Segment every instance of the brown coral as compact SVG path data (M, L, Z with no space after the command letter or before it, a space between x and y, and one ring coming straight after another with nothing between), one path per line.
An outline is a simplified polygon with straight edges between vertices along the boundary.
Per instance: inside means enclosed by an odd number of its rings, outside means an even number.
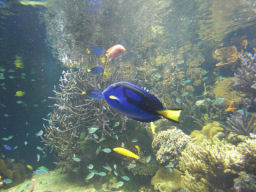
M238 52L236 47L235 46L231 46L229 47L225 47L215 50L215 51L213 56L219 61L221 61L215 65L217 66L220 66L232 64L235 64L239 57L240 57L240 53Z

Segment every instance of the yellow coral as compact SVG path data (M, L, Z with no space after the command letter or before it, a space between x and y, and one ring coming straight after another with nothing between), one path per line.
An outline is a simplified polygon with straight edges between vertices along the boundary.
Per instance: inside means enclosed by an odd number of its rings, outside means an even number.
M166 192L166 191L170 192L178 189L181 188L181 176L180 172L174 169L172 173L168 170L168 169L160 167L162 168L159 168L155 175L151 180L151 184L153 185L155 190L162 192Z
M219 122L214 121L214 122L206 124L202 129L201 131L197 130L194 130L190 135L191 139L195 144L199 144L205 140L213 141L218 140L219 136L223 134L223 128L221 127Z
M244 163L242 154L239 152L235 146L222 141L209 142L205 140L200 145L196 145L193 143L188 143L180 158L179 164L180 170L184 172L184 175L182 175L182 179L183 187L188 190L192 192L205 191L231 191L233 184L233 179L235 179L240 171L243 170Z

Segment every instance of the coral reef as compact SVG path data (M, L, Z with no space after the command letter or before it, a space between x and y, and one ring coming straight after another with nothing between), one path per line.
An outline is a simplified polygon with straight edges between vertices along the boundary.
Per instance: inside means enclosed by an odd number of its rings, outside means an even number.
M12 183L8 184L8 187L10 187L18 184L24 181L28 175L27 171L26 173L26 168L20 163L14 163L9 159L0 159L0 175L2 179L11 179L12 181Z
M226 98L225 102L226 106L230 101L235 100L236 102L240 102L241 98L240 94L236 91L232 90L232 84L234 79L233 77L230 77L226 78L222 78L216 81L214 86L212 90L216 98Z
M185 134L180 130L175 128L176 129L170 129L166 131L161 131L157 133L157 134L154 138L152 143L152 147L155 153L156 157L156 159L160 164L165 166L171 162L174 164L174 167L178 165L180 155L186 146L189 141L190 143L190 137Z
M158 162L154 159L150 159L152 160L148 163L137 163L135 168L130 169L129 171L132 172L133 175L137 175L152 176L155 174L159 167L159 166Z
M255 124L256 126L256 118L254 114L250 114L244 110L241 112L237 112L233 114L229 117L227 118L226 125L222 125L223 128L228 132L232 132L233 134L240 135L250 136L251 133L256 133L256 129Z
M205 140L214 141L215 139L219 139L222 135L223 137L223 129L220 124L219 122L215 121L214 122L206 124L202 129L203 130L194 130L190 135L191 139L195 144L199 144Z
M235 146L220 141L212 143L207 142L209 141L204 141L199 146L192 143L188 144L185 149L182 153L179 164L180 170L184 172L184 175L182 175L182 180L184 188L192 192L201 191L218 191L222 190L225 191L229 191L233 186L233 180L238 177L239 172L243 169L243 157L235 147Z
M234 189L232 190L237 191L239 191L254 192L256 188L256 176L251 174L247 174L246 172L240 172L239 175L239 177L234 180Z
M124 116L120 116L118 113L114 113L110 110L108 105L102 99L92 99L86 95L86 93L95 90L99 90L108 86L110 82L115 81L114 77L112 75L107 79L100 76L96 77L81 69L75 72L74 70L63 71L63 75L60 79L59 89L55 88L54 92L56 96L51 98L56 102L53 107L53 111L51 112L49 118L44 120L48 121L48 125L44 125L45 131L43 139L47 146L48 146L55 150L59 159L58 164L66 165L66 162L73 162L72 158L74 154L82 160L92 160L97 156L95 155L87 156L88 152L91 151L90 154L94 154L92 150L96 151L97 145L94 143L100 143L102 139L103 141L105 136L109 136L114 132L113 128L114 122L120 122L119 130L125 129L125 121ZM94 134L90 134L88 129L92 127L97 127L100 129ZM116 127L115 131L119 131Z
M231 46L229 47L225 47L218 49L217 48L214 52L213 58L214 57L219 61L221 61L215 65L217 66L220 66L233 64L237 64L237 60L239 59L240 55L240 53L238 52L236 47L235 46Z
M246 52L243 53L240 58L241 59L241 63L239 68L238 68L236 73L234 74L234 78L233 85L235 88L237 90L245 94L246 94L247 97L254 98L256 95L256 91L254 87L253 89L253 86L256 82L256 77L255 79L256 73L255 69L256 67L256 54L254 50L254 53Z
M256 175L255 174L256 172L256 140L254 139L247 139L243 142L239 143L237 147L239 151L243 156L244 162L244 169L247 173Z
M164 192L171 192L176 190L180 188L181 188L181 175L179 171L174 169L172 173L167 169L165 168L159 168L159 169L151 180L151 184L153 185L155 190L157 191Z
M251 21L255 20L255 14L251 8L248 12L249 7L247 3L243 1L235 0L214 0L214 1L202 3L202 0L197 2L201 2L199 11L203 12L205 19L199 21L200 25L199 35L202 40L211 42L212 41L216 42L221 44L221 42L226 36L228 34L239 29L239 28L243 28L254 25ZM237 15L244 15L240 20L236 20ZM253 18L251 20L245 19L249 17ZM232 5L227 5L230 3Z

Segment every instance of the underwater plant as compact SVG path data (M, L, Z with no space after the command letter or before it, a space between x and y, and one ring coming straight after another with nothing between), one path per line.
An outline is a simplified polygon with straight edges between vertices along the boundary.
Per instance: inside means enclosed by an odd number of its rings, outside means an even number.
M227 118L226 125L222 125L222 126L227 132L231 132L237 135L241 135L250 136L251 133L255 133L256 131L256 118L254 114L251 114L244 110L241 112L237 112L233 114L229 117Z

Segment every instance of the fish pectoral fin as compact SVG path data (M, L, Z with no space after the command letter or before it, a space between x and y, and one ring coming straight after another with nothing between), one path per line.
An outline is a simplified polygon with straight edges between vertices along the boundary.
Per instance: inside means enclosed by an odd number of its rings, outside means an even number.
M167 119L175 122L179 122L179 120L180 114L182 110L180 109L172 109L170 110L165 110L157 111L157 113Z
M115 100L119 102L121 101L115 96L111 95L110 94L109 99Z

